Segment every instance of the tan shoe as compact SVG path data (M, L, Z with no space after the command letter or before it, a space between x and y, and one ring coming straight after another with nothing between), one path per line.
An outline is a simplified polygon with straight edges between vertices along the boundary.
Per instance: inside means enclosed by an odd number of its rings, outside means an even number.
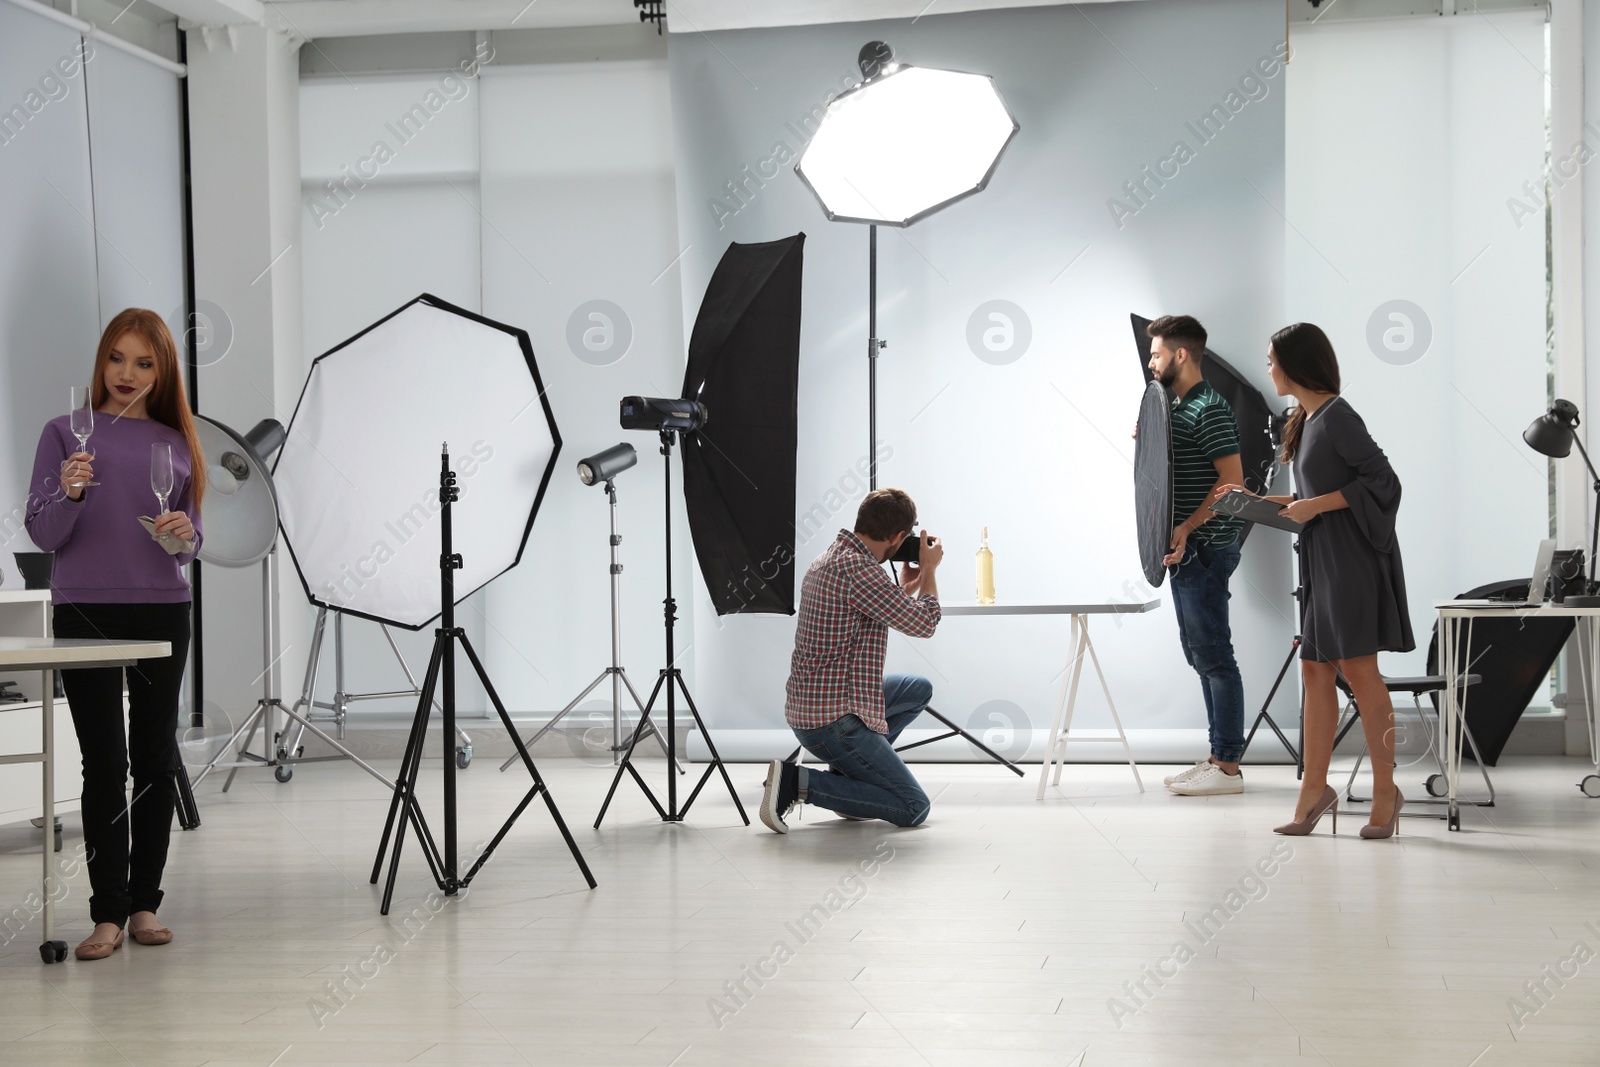
M148 946L156 946L165 945L171 942L173 935L172 931L159 923L146 927L135 928L130 917L129 932L135 941L141 945ZM153 921L154 914L150 913Z
M107 958L124 943L126 935L125 931L119 927L116 932L114 939L110 941L96 940L96 935L91 934L89 938L78 945L75 950L75 957L80 960L97 960Z

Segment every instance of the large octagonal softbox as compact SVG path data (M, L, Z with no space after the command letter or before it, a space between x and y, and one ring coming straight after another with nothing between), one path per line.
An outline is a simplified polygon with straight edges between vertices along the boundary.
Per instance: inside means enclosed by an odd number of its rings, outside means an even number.
M1245 486L1255 493L1266 493L1276 464L1271 432L1272 414L1265 397L1227 362L1208 347L1204 350L1201 368L1203 376L1230 405L1237 421ZM1153 342L1145 330L1153 320L1134 314L1130 316L1142 373L1147 384L1155 380L1148 367ZM1247 522L1239 535L1241 545L1253 526Z
M682 453L685 498L691 532L703 576L717 613L794 613L794 559L798 370L804 233L780 240L755 244L731 244L712 275L691 335L682 396L706 404L708 420L698 432L685 434Z
M560 439L526 333L424 294L314 360L273 472L286 542L311 602L328 608L415 631L439 616L440 533L438 488L441 444L447 444L461 495L453 513L454 548L464 559L453 584L460 601L518 563L556 461Z

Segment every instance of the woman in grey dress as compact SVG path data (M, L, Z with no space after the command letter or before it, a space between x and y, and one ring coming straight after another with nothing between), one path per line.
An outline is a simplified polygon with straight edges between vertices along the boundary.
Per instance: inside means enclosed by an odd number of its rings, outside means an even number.
M1278 396L1294 396L1297 405L1283 436L1284 459L1293 463L1295 495L1267 498L1284 505L1283 516L1307 524L1299 536L1301 585L1308 595L1303 607L1304 755L1305 771L1293 822L1276 828L1278 834L1308 834L1326 811L1337 815L1337 793L1326 783L1340 710L1336 680L1341 674L1355 694L1373 768L1374 792L1370 821L1360 834L1368 839L1393 836L1404 799L1394 785L1393 705L1377 665L1377 652L1414 650L1395 522L1401 495L1400 481L1354 408L1340 394L1339 367L1330 341L1318 326L1299 322L1274 334L1269 349L1269 368Z

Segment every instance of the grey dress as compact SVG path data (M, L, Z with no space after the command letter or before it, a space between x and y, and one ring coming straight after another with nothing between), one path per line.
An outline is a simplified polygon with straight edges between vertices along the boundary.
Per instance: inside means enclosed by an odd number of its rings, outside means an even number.
M1401 558L1395 528L1402 487L1385 454L1371 438L1363 420L1343 397L1336 397L1320 406L1306 421L1293 464L1296 499L1305 499L1341 491L1350 507L1325 513L1310 521L1300 535L1300 572L1308 597L1304 610L1302 659L1324 662L1360 657L1383 651L1407 652L1416 648L1409 617Z

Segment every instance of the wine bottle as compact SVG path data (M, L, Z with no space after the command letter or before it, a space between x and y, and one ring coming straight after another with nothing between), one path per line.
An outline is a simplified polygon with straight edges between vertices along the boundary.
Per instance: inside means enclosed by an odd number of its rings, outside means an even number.
M983 527L981 543L976 555L976 599L979 604L989 605L995 603L995 595L993 565L993 554L987 543L987 527Z

